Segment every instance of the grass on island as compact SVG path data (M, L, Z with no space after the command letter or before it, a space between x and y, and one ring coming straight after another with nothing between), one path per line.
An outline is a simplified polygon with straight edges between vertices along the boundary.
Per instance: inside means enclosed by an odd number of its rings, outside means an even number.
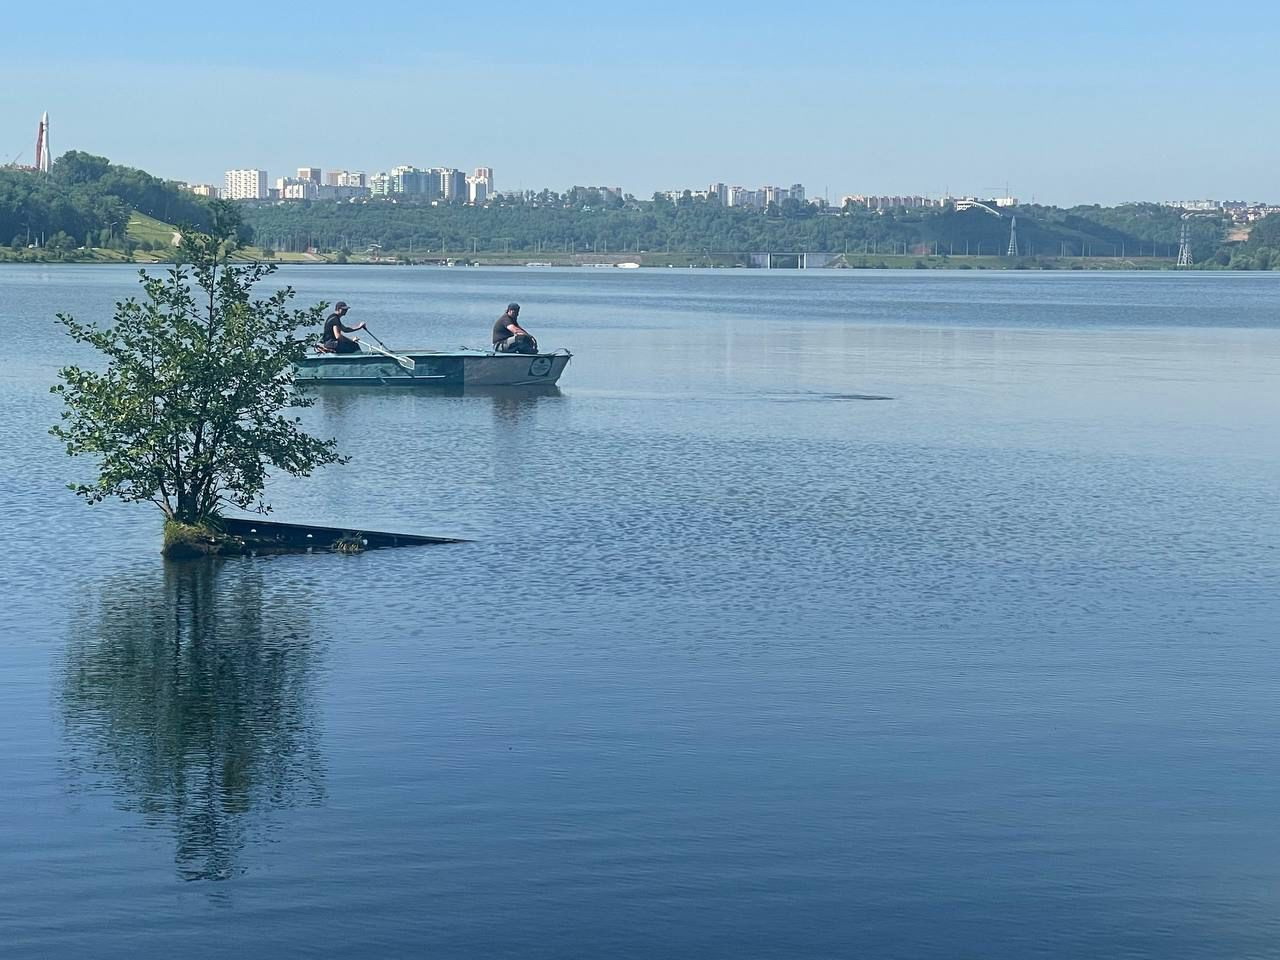
M217 528L213 523L197 524L189 524L167 518L164 524L162 552L164 556L175 559L195 557L225 552L229 541Z

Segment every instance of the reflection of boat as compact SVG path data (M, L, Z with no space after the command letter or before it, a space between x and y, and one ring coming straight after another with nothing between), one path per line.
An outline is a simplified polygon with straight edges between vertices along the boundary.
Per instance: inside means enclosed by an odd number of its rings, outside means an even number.
M567 350L535 354L502 353L466 348L451 352L412 349L396 353L372 348L351 354L312 354L295 364L295 381L300 384L338 384L349 385L388 384L414 386L456 388L555 385L572 356Z

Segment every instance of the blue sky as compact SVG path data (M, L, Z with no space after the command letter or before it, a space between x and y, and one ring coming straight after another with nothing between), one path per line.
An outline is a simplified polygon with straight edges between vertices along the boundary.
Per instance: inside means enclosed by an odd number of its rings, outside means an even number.
M21 151L30 163L38 115L50 111L54 150L83 149L169 177L219 183L228 166L265 166L273 179L303 165L376 171L400 164L494 167L499 189L608 183L646 197L656 189L699 188L714 180L746 185L805 183L810 193L990 193L1007 183L1020 198L1063 203L1204 197L1280 200L1280 135L1275 126L1280 87L1280 6L1239 1L1221 18L1204 2L938 3L676 4L618 4L268 3L223 7L138 2L114 7L77 1L55 5L22 4L5 9L7 82L0 93L0 164Z

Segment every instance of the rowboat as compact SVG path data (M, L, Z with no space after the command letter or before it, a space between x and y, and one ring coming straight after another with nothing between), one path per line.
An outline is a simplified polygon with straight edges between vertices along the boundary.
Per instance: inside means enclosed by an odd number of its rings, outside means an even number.
M397 385L452 388L530 386L551 385L557 382L572 356L568 350L534 354L506 353L469 348L452 351L413 349L395 352L361 341L360 353L338 354L311 354L295 363L295 382L300 384L377 385Z

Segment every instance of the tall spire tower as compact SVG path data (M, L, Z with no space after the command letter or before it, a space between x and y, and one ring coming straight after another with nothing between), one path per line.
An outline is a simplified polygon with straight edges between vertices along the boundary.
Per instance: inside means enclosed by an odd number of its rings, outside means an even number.
M47 110L42 116L39 126L36 145L35 160L36 169L43 173L49 173L52 165L49 141L49 120Z
M1018 247L1016 231L1016 216L1011 217L1011 224L1009 242L1006 253L1007 257L1014 257L1018 256Z

